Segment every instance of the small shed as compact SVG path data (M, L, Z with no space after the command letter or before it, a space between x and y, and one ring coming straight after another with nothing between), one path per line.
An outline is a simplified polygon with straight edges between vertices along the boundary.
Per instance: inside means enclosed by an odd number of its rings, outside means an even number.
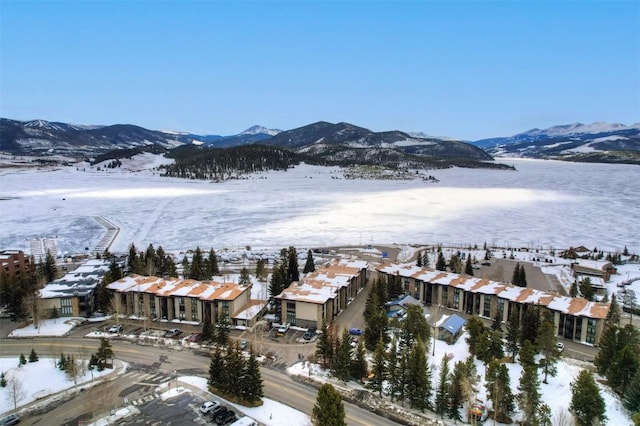
M465 319L455 314L452 314L437 325L437 335L439 340L445 341L451 344L455 343L458 338L462 333L464 325L466 321Z
M422 303L415 298L409 295L406 295L402 297L385 303L389 312L397 311L401 310L405 310L405 307L409 305L417 305L422 307Z

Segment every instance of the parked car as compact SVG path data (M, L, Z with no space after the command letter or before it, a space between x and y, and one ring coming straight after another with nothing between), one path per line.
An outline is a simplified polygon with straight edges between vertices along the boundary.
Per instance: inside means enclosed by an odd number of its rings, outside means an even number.
M192 333L188 338L187 340L190 342L199 342L201 339L201 333Z
M290 324L288 323L283 323L285 324L281 324L279 328L277 330L277 336L284 336L289 329L290 328Z
M123 330L123 326L121 325L112 325L108 330L109 333L119 333Z
M19 415L14 413L9 415L5 417L0 418L0 426L8 426L18 424L20 421L20 417Z
M316 329L314 328L308 328L303 335L303 339L306 340L311 340L316 334Z
M211 417L211 421L217 423L217 418L225 414L229 411L225 406L220 405L213 410L209 413Z
M352 335L362 335L363 333L363 331L357 328L350 328L349 330L349 334Z
M560 342L557 342L556 344L556 348L558 351L559 352L563 352L564 348L564 344Z
M248 340L244 339L242 341L241 339L240 346L241 350L246 350L249 344Z
M203 414L207 414L219 407L221 407L220 403L213 401L206 401L201 405L199 411Z
M226 410L220 412L214 416L214 420L216 424L220 426L225 425L227 425L235 421L236 421L236 413L232 410Z
M174 328L175 329L171 329L166 332L164 337L169 338L175 337L181 334L182 332L181 330Z
M491 266L491 263L489 262L482 262L481 265L484 266Z

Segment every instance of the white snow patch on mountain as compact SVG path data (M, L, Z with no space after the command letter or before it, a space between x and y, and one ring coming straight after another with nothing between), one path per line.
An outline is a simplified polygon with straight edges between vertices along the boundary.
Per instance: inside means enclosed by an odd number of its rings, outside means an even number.
M240 135L266 134L271 136L275 136L282 131L278 129L269 129L265 127L259 125L255 125L240 133Z

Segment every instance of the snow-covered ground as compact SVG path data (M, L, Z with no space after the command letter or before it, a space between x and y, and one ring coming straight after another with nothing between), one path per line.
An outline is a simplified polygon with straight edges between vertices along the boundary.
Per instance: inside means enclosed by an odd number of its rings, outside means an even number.
M75 386L74 381L69 379L65 372L55 367L58 359L48 358L41 358L36 362L29 362L18 368L19 360L18 356L11 358L0 358L0 372L4 372L7 381L16 380L21 391L16 393L21 398L16 398L18 408L53 394L58 394ZM8 387L0 388L0 414L14 410L14 402L12 396L13 387L9 383ZM97 383L99 377L113 372L107 368L101 372L95 370L91 371L86 368L84 373L79 376L76 382L85 386ZM25 357L29 358L29 353L24 353ZM47 400L43 400L42 404L47 404ZM87 360L84 360L85 367Z
M485 241L492 245L565 248L580 245L618 252L626 245L630 251L640 252L640 191L635 182L640 182L640 167L628 165L588 164L535 160L505 159L501 161L515 165L517 172L458 168L429 171L441 182L361 180L344 180L340 169L302 165L287 171L258 174L245 179L216 183L165 178L145 167L163 160L146 158L122 167L136 172L119 169L97 170L85 164L55 169L0 168L0 201L3 213L0 219L0 248L30 250L29 239L54 238L59 253L76 253L96 247L105 231L93 218L103 216L121 229L110 251L125 252L132 241L141 249L151 243L174 252L191 248L284 247L291 245L301 247L403 243L482 245Z
M570 384L578 375L583 368L589 368L589 364L562 358L557 365L558 374L554 377L548 377L548 384L541 383L544 375L540 374L540 384L539 391L542 396L541 400L550 407L553 415L552 424L566 424L559 421L560 416L564 415L565 419L570 417L568 410L571 399L571 391ZM469 355L468 346L466 342L467 333L464 333L455 344L451 345L439 340L435 340L435 355L428 353L428 361L431 367L433 386L435 391L439 378L438 373L443 357L448 353L451 357L449 364L451 371L456 362L466 360ZM606 406L607 424L619 426L632 424L630 417L618 398L605 386L598 384ZM321 370L318 365L306 362L295 364L288 369L289 374L313 377L316 381L333 383L341 386L345 384L331 377L325 370ZM475 363L480 379L477 389L477 399L484 401L490 406L484 384L485 369L483 363L476 360ZM507 363L512 391L514 395L518 393L517 389L522 371L520 364L516 363ZM356 388L362 388L358 383L350 382L349 386ZM483 423L489 425L494 424L492 420L488 420Z

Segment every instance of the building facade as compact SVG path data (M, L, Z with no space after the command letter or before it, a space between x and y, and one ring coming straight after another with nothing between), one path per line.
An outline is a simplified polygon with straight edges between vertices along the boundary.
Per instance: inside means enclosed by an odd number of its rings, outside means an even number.
M588 301L583 298L573 298L499 282L420 267L413 264L390 264L377 268L383 283L390 283L394 280L401 280L406 292L427 305L441 306L453 311L468 315L472 315L491 320L498 314L503 322L507 321L510 315L515 311L521 318L527 305L535 305L547 310L553 315L557 335L580 343L597 346L604 328L604 322L609 310L609 304Z
M0 252L0 271L4 274L6 278L13 280L17 280L25 277L30 270L31 264L29 257L19 250L4 250Z
M222 280L198 281L190 279L170 278L164 278L131 274L106 286L112 294L113 305L111 309L118 313L136 317L172 321L176 320L200 324L207 319L212 323L225 322L232 325L246 325L247 321L255 321L255 318L248 318L241 315L251 304L250 296L251 292L251 285L240 285ZM239 320L244 320L244 324L239 324Z
M320 328L325 319L328 323L353 300L358 293L367 284L367 271L368 265L367 261L333 260L318 267L316 271L309 273L298 282L294 282L274 299L280 304L280 310L282 317L281 322L287 322L294 326Z

